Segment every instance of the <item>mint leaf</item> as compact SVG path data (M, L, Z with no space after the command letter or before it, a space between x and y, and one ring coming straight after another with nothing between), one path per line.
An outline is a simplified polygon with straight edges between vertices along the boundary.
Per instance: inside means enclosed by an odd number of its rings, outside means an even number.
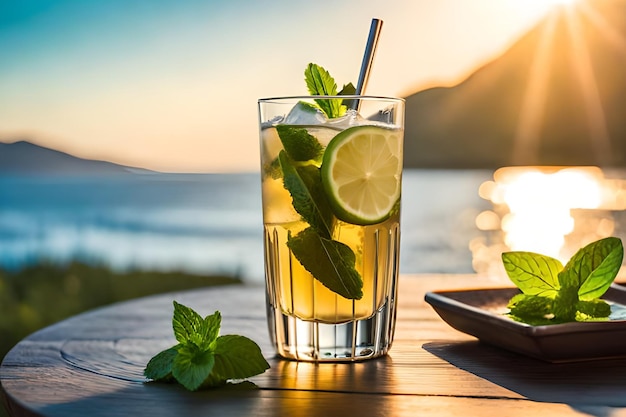
M548 297L555 297L560 285L558 279L558 274L563 268L561 262L556 259L543 255L530 252L521 252L503 252L502 257L505 269L509 277L520 289L524 294L531 295L540 295Z
M510 309L512 314L519 317L523 317L544 318L551 313L554 300L548 297L533 295L519 294L510 300L508 306Z
M157 354L149 361L144 371L144 375L148 378L156 380L170 380L172 377L172 366L174 359L178 352L177 349L179 345L176 345Z
M575 321L576 317L577 306L579 301L578 294L578 287L572 287L564 286L558 292L554 300L553 314L554 314L554 323Z
M337 94L341 95L356 95L356 90L355 86L351 83L347 83L349 84L343 86L342 90ZM344 108L349 108L356 109L357 107L355 101L357 100L353 99L345 99L343 100L342 101L342 105L346 107Z
M573 321L595 321L607 319L611 313L611 306L599 298L605 293L619 272L623 259L623 245L619 238L609 237L592 243L579 250L564 266L557 260L543 255L527 252L510 252L501 254L504 266L511 280L522 290L523 294L513 297L508 304L510 317L533 325L561 323Z
M308 90L311 95L337 95L337 84L331 75L322 67L315 64L309 63L305 71L305 79ZM339 117L345 113L345 106L342 106L342 100L338 99L316 99L315 101L329 118L334 118Z
M210 375L213 369L215 362L214 353L210 350L203 350L192 344L190 345L183 345L179 346L177 354L174 358L172 366L172 374L176 379L180 383L189 390L194 391L198 389Z
M321 110L318 105L304 101L298 101L294 109L295 110L299 112L303 112L315 114Z
M201 326L199 332L203 342L202 347L208 347L212 343L218 338L221 325L221 314L218 310L213 314L205 317Z
M344 85L342 89L338 94L339 95L354 95L356 94L356 90L355 86L351 83L347 83L349 84Z
M178 303L174 300L174 313L172 322L175 336L177 341L181 343L186 343L191 342L198 345L202 342L202 338L199 333L204 321L200 315L190 308Z
M323 153L323 147L315 137L309 134L305 128L300 128L287 125L277 125L276 128L277 132L285 150L291 159L298 161L319 160Z
M279 159L283 174L284 187L290 192L294 209L301 215L303 219L318 231L318 233L325 237L330 238L333 222L333 216L332 211L325 195L321 181L321 175L317 166L309 165L295 167L293 162L284 150L279 153Z
M566 265L559 279L568 285L577 287L580 300L590 300L601 297L609 287L615 278L621 266L623 258L623 248L621 240L613 237L609 237L592 243L579 250L570 260Z
M518 294L511 299L508 304L510 311L509 316L514 320L533 325L549 324L551 319L551 314L553 307L554 300L552 298L534 295Z
M287 245L304 268L312 274L315 278L332 291L348 299L361 299L363 295L362 289L363 285L362 278L354 266L356 258L354 253L346 244L320 236L315 229L309 227L298 234L288 239Z
M270 367L263 356L259 347L251 340L243 336L235 335L225 335L218 338L215 345L215 361L214 372L220 375L228 375L229 379L240 379L247 378L262 373Z
M278 158L274 158L270 163L265 163L263 167L263 173L264 175L276 180L282 177L282 172Z
M597 299L592 300L584 301L579 301L577 305L577 312L592 319L597 318L607 318L611 313L611 308L609 304L603 300Z
M333 77L323 67L310 62L305 70L305 81L310 95L337 95L338 92L336 83Z
M174 316L172 321L175 334L180 343L155 355L148 363L143 373L147 378L157 381L169 381L173 378L189 390L196 390L202 387L214 387L222 385L231 379L243 379L263 372L270 367L263 357L260 348L251 340L242 336L232 335L220 337L221 315L219 311L202 319L200 315L192 309L174 301Z

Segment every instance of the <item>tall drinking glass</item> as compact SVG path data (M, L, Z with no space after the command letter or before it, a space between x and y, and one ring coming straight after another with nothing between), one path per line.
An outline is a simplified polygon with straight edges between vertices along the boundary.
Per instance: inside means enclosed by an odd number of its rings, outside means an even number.
M400 238L400 199L403 149L404 103L403 99L362 96L304 96L261 99L259 105L266 288L268 323L271 338L278 354L284 358L307 361L355 361L378 357L387 353L392 343L395 324Z

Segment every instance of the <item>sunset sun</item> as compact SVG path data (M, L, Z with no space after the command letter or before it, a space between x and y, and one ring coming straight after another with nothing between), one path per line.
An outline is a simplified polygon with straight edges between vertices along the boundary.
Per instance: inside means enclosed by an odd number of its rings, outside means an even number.
M521 2L528 8L541 13L546 13L558 7L572 7L576 5L581 0L518 0Z

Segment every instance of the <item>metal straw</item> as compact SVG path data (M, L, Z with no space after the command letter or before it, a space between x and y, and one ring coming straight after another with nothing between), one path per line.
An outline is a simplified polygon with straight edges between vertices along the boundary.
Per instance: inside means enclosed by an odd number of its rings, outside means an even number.
M366 88L378 40L382 27L383 21L374 17L371 23L370 29L367 41L363 59L356 87L355 95L362 95ZM352 108L358 109L359 105L359 100L355 100L352 104L353 104Z

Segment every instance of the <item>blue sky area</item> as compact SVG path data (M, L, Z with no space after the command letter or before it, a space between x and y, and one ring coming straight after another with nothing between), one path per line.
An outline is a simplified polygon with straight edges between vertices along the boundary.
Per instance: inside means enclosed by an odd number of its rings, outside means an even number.
M340 84L356 80L371 19L380 18L385 21L367 93L401 97L432 85L452 85L501 52L538 21L547 9L546 0L439 0L337 1L236 0L227 2L192 0L85 1L73 0L44 1L22 0L0 2L0 141L9 142L22 138L81 156L166 171L246 171L258 169L257 98L269 96L307 94L302 73L310 61L326 67Z

